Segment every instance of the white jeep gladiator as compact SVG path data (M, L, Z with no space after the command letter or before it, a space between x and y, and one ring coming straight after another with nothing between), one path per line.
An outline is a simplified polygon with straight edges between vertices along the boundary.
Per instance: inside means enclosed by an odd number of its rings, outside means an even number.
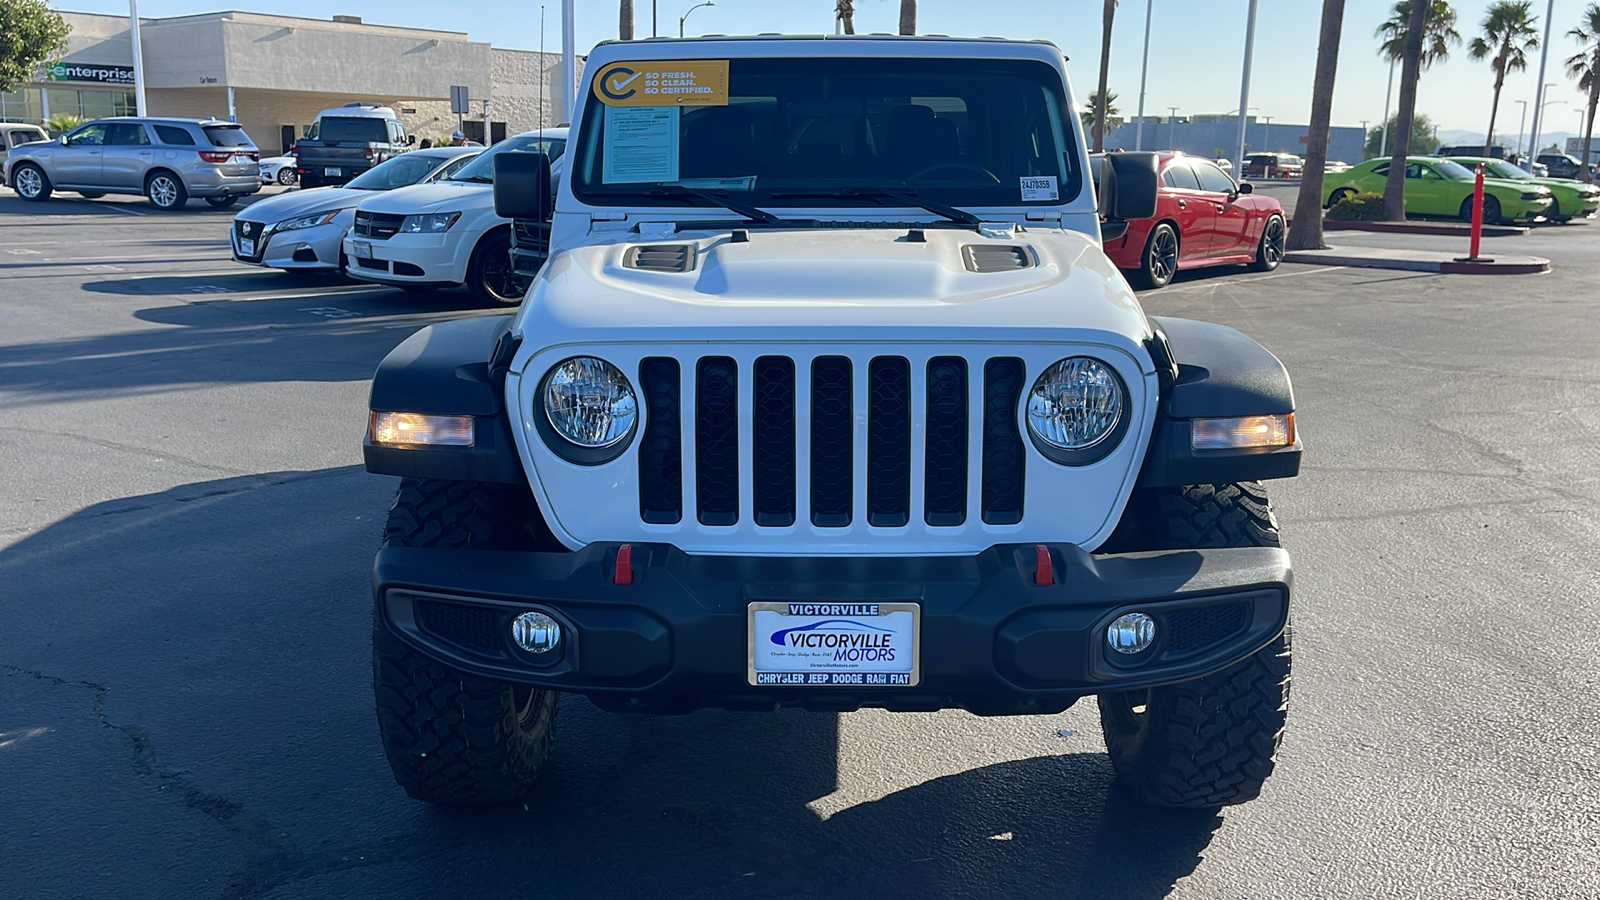
M1062 55L1051 43L872 36L657 40L601 44L590 57L560 184L540 154L502 154L495 162L496 208L525 234L548 234L548 256L517 312L428 326L395 348L373 377L366 468L401 479L375 565L374 680L382 741L398 782L414 798L449 804L507 803L529 793L549 752L558 692L574 692L614 712L684 712L699 708L964 709L983 715L1051 714L1096 695L1111 762L1137 795L1153 805L1212 807L1253 799L1272 770L1287 714L1290 572L1260 480L1297 475L1301 453L1288 374L1275 357L1239 331L1213 324L1147 316L1100 242L1156 208L1153 154L1108 154L1095 189Z

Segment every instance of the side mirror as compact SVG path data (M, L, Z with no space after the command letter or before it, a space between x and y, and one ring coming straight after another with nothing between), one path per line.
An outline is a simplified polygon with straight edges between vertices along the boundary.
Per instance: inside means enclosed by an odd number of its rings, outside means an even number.
M550 221L553 213L553 186L550 161L543 152L503 152L495 155L493 162L493 189L496 214L503 218L542 221Z
M1240 182L1237 187L1237 192L1240 194L1249 194L1253 193L1253 184L1246 182Z
M413 134L408 134L406 137L405 142L408 146L416 144L416 136Z
M57 143L63 146L67 145L67 134L62 134L56 138Z
M1123 220L1147 218L1155 214L1157 202L1158 172L1158 156L1150 152L1120 152L1106 154L1103 158L1098 197L1099 215L1106 220Z

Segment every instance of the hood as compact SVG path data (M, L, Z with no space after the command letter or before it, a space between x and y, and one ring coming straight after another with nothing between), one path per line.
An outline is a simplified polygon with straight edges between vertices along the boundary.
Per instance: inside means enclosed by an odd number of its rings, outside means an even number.
M1149 333L1149 324L1126 282L1088 235L1062 231L1017 232L1014 237L985 237L969 229L926 228L921 241L912 240L904 228L748 231L748 240L735 241L729 232L675 235L647 241L621 239L557 253L543 271L522 313L521 330L539 336L539 343L686 340L794 341L820 338L860 340L1009 341L1106 341L1109 332L1122 347L1141 342ZM688 272L645 271L629 265L632 247L690 245L695 262ZM1026 267L977 272L967 262L974 252L1027 261Z
M361 204L361 209L369 212L406 215L458 211L481 208L488 209L493 207L493 185L453 181L439 181L426 184L413 185L374 195L370 194Z
M373 191L332 187L290 191L251 203L234 217L240 220L270 224L297 217L335 209L353 208L366 199L375 195Z

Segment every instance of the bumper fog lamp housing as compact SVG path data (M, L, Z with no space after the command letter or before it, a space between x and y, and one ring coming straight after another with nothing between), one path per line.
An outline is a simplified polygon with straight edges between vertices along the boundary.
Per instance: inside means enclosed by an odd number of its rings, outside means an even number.
M1195 419L1192 423L1192 449L1197 450L1231 450L1275 448L1293 445L1296 439L1293 413L1233 418Z
M1129 613L1119 617L1107 627L1106 638L1111 649L1122 654L1133 655L1143 652L1153 644L1156 636L1156 629L1154 621L1149 615L1142 613Z
M432 415L402 412L381 412L373 411L369 428L369 437L373 443L402 447L421 447L436 446L471 447L474 443L474 416Z
M530 611L519 614L512 620L511 629L513 640L519 648L531 654L544 654L557 648L561 640L561 626L555 619L544 613Z

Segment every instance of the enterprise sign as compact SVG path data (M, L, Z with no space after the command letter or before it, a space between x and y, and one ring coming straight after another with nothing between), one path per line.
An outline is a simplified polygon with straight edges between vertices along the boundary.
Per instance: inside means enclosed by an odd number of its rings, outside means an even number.
M48 81L69 81L132 85L135 81L133 67L127 66L54 62L46 66L46 76Z

